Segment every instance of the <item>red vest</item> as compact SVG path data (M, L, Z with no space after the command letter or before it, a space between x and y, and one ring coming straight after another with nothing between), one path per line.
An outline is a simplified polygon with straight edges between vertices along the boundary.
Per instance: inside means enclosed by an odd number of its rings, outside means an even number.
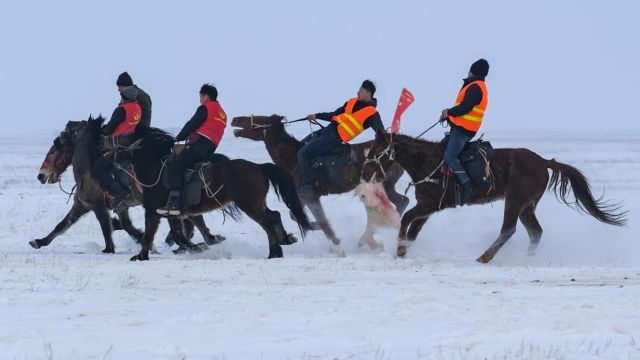
M204 136L213 142L214 144L219 145L221 139L224 133L227 121L227 117L225 112L217 101L209 101L203 104L207 110L207 118L194 133L190 134L189 141L192 142L197 140L198 135Z
M125 118L116 128L112 134L115 137L125 135L134 132L137 125L140 121L142 112L141 108L137 101L128 102L122 103L119 107L123 108L125 112Z

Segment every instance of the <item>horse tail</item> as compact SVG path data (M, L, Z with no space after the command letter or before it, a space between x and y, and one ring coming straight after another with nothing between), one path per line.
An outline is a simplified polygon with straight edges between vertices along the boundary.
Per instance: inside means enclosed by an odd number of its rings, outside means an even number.
M549 191L553 191L557 199L561 202L571 207L575 206L577 210L585 212L600 221L607 224L618 226L626 226L626 211L621 211L622 206L618 203L611 204L603 200L603 196L596 199L593 195L587 179L580 170L567 164L561 163L552 159L547 161L547 167L553 171L548 186ZM569 192L568 185L570 185L576 202L569 202L568 198Z
M298 196L293 178L288 172L279 166L271 163L267 163L259 165L262 171L272 184L277 196L283 200L286 205L291 211L298 224L303 235L308 231L311 230L311 225Z

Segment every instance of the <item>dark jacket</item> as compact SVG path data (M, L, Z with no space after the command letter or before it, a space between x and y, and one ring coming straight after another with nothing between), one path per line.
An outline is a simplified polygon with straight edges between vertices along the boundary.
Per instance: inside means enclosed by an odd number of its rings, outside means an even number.
M112 134L121 122L125 121L126 113L123 107L118 106L113 112L109 121L102 129L102 134L108 136Z
M191 133L198 129L207 119L208 113L206 106L200 105L197 109L195 114L192 117L183 127L176 137L176 141L183 141L187 139ZM198 136L198 140L193 143L189 143L189 147L191 148L197 153L204 158L207 159L211 157L215 151L217 147L211 140L203 136Z
M150 127L151 118L152 112L152 102L150 97L144 90L140 89L137 85L133 85L136 89L138 93L136 100L137 100L140 106L142 111L142 115L141 120L138 126Z
M478 105L482 100L482 96L483 96L481 88L475 84L468 88L463 99L461 103L449 109L448 112L449 116L458 117L467 114L472 110L474 106ZM471 82L480 80L483 81L486 79L483 77L470 77L463 80L463 84L461 89L468 85ZM476 133L458 126L449 121L451 127L456 127L466 134L473 137Z
M367 119L364 124L364 129L371 128L377 131L378 130L384 131L384 126L378 111L376 113ZM340 107L333 112L329 112L319 113L315 114L317 119L327 121L331 121L334 116L344 113L346 108L347 102L345 102L343 106ZM374 98L372 102L367 102L358 100L354 106L353 111L357 111L367 106L372 106L377 107L377 99ZM332 121L329 126L335 130L337 136L337 128L338 124Z

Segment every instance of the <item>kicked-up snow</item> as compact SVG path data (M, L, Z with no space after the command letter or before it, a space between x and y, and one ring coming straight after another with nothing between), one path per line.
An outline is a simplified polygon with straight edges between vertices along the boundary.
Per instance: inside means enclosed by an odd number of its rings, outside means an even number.
M495 147L525 147L580 168L589 178L596 194L604 191L607 199L623 201L630 221L627 228L610 228L557 202L552 194L545 194L537 211L544 233L536 256L527 256L528 237L522 226L488 266L474 261L496 238L502 221L503 202L439 212L429 220L404 259L395 258L395 230L383 229L374 236L385 248L374 252L357 246L367 220L363 204L350 193L323 198L323 204L348 256L341 258L330 253L328 241L318 232L310 233L305 240L284 248L285 259L266 260L268 249L265 233L248 218L237 224L217 212L204 216L212 231L226 236L228 240L200 254L174 255L162 240L168 228L164 221L155 242L158 251L148 262L132 263L127 260L139 249L123 231L115 232L116 255L102 255L103 240L96 218L90 213L48 247L34 251L27 242L46 235L71 207L57 185L40 185L35 177L53 136L28 141L3 135L0 144L0 359L506 359L640 359L640 246L638 216L640 196L640 136L626 135L564 137L545 133L526 138L506 135L488 137ZM230 156L261 162L269 161L263 145L228 136L220 151ZM297 232L297 226L287 217L286 207L270 192L270 207L281 212L288 231ZM135 226L143 227L142 208L132 209ZM73 186L71 173L63 175L62 186L68 190ZM402 191L408 183L406 176L397 185Z

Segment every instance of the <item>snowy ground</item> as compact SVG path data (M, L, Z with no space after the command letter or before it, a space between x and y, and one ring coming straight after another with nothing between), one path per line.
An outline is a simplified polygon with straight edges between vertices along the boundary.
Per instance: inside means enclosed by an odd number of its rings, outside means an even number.
M312 234L303 242L285 248L285 259L267 260L267 240L257 225L248 220L238 224L228 221L223 225L220 213L205 216L211 228L227 236L227 241L199 255L173 255L161 240L168 228L164 224L155 242L160 252L146 263L129 263L128 258L138 250L124 232L115 233L116 255L102 255L102 236L94 216L88 215L49 247L35 251L27 241L46 235L67 211L66 196L54 185L40 185L36 179L37 171L53 137L40 137L34 141L4 136L0 144L0 359L451 359L640 359L640 248L638 214L640 210L640 135L586 136L568 139L544 133L526 138L504 135L491 138L496 147L528 147L547 157L575 165L587 174L598 192L606 187L606 197L624 201L630 211L628 228L621 229L605 226L556 202L553 195L545 195L537 213L545 231L537 256L527 257L528 238L522 226L489 266L473 261L496 238L501 221L503 203L445 211L431 218L405 260L394 258L394 231L383 231L377 235L387 249L377 255L356 248L356 242L365 225L362 205L349 195L333 196L323 201L348 254L345 259L330 256L326 240L319 234ZM228 137L222 151L229 155L262 162L268 160L262 144ZM142 211L138 208L132 211L135 223L142 227ZM62 179L67 190L74 184L70 173ZM285 206L272 198L272 207L284 212ZM288 219L285 225L291 232L297 227ZM403 178L398 187L404 191L408 179Z

